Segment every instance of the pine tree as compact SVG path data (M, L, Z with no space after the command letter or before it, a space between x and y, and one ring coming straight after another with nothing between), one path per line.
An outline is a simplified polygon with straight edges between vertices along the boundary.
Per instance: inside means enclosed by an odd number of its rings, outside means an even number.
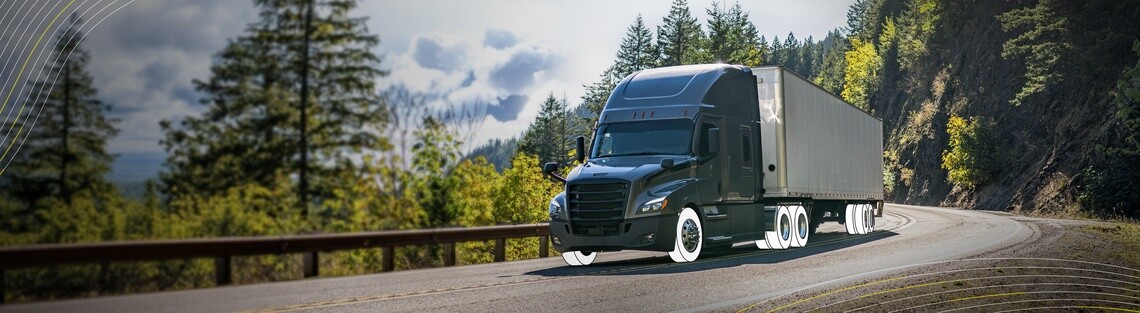
M708 22L709 33L707 49L712 61L733 64L742 64L748 66L755 66L763 63L759 46L759 33L749 19L748 13L744 11L738 1L730 8L726 9L715 3L706 11L710 16Z
M1069 41L1068 18L1056 12L1056 7L1063 5L1051 0L1042 0L1034 6L1015 9L997 16L1004 31L1017 35L1003 44L1002 57L1009 59L1022 59L1026 62L1025 84L1009 102L1015 106L1019 105L1027 98L1063 80L1064 76L1060 71L1056 70L1057 64L1063 64L1066 58L1073 54L1074 47Z
M782 53L783 65L795 71L799 72L802 66L800 53L801 47L800 43L795 37L793 33L789 33L784 41Z
M845 58L845 52L848 48L847 41L839 30L832 30L828 35L820 44L822 53L822 57L814 80L816 84L828 91L835 94L842 94L844 84Z
M657 47L654 43L652 32L645 25L642 17L638 14L634 23L627 28L626 36L623 40L616 57L615 64L615 74L620 77L626 76L634 72L654 67L658 64L658 52Z
M704 35L700 25L692 15L686 0L674 0L669 13L663 20L662 25L657 28L657 45L661 51L660 66L671 66L695 63L699 60L698 55Z
M87 68L90 58L88 52L79 45L84 33L76 26L82 24L82 19L76 14L71 14L69 26L59 31L46 68L47 79L34 82L35 90L51 91L31 105L37 111L17 129L26 130L26 138L18 156L7 172L5 189L21 201L26 209L22 214L28 214L45 201L61 204L68 209L79 198L99 204L116 195L114 188L103 176L111 170L110 165L114 158L106 149L107 141L120 131L113 125L119 120L106 117L112 106L97 99L97 93ZM11 134L14 140L20 139L19 131Z
M634 72L655 67L658 63L658 51L653 42L653 35L644 23L642 17L638 15L634 23L629 26L616 55L614 64L601 74L599 81L584 86L587 90L582 100L595 115L600 113L611 92L623 78Z
M768 54L769 58L765 60L765 65L773 65L782 64L784 61L784 48L783 43L780 39L779 36L775 36L772 40L769 50Z
M557 100L551 92L544 101L536 119L524 133L519 142L518 151L525 154L537 156L542 163L554 161L564 165L570 162L567 152L573 147L570 129L570 116L565 100Z
M306 207L330 195L328 188L346 171L353 171L349 152L375 149L385 144L378 132L388 115L375 90L375 81L388 73L378 69L379 57L371 51L380 40L366 31L365 18L349 16L358 3L354 0L255 0L259 10L259 20L249 25L245 34L231 41L216 57L209 80L194 82L197 89L209 96L202 102L209 107L203 116L186 118L176 129L170 121L163 121L168 171L161 176L170 194L213 194L244 183L270 185L280 177L296 177L300 196Z

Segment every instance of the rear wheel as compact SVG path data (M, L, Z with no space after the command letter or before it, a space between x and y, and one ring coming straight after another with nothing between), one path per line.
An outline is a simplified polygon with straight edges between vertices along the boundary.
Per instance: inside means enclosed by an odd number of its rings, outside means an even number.
M811 223L805 208L802 206L795 206L793 213L793 231L790 246L793 247L803 247L807 245L811 227Z
M561 254L563 258L566 263L571 266L579 266L588 265L592 263L596 257L598 253L596 252L568 251Z
M679 215L676 231L674 250L668 253L674 262L691 262L696 260L699 256L701 252L703 244L703 229L699 217L692 208L684 208Z
M773 222L774 227L773 231L766 231L764 239L755 241L755 243L759 249L786 249L791 246L792 235L793 231L792 220L792 216L791 212L787 206L778 206Z

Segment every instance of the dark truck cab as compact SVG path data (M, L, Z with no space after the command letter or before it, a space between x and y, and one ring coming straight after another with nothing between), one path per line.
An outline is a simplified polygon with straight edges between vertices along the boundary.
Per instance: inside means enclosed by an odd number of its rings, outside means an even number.
M565 191L553 198L549 206L551 241L570 266L591 264L597 252L631 249L669 252L676 262L694 261L702 249L752 240L764 241L767 232L791 240L795 231L802 231L804 244L811 222L800 198L765 198L763 153L760 140L761 109L756 76L749 67L719 64L651 69L631 74L617 85L599 116L587 158L583 138L578 139L579 161L584 161L564 178L556 176L557 164L547 163L542 170L565 183ZM794 199L803 216L792 216L795 212L779 209L779 203Z

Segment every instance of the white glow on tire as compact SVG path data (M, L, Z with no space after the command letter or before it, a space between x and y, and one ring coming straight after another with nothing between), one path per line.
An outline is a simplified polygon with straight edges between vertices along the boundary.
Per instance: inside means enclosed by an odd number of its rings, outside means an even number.
M845 208L845 215L844 213L845 221L844 225L848 234L858 234L855 228L855 224L854 220L856 219L857 209L856 210L857 205L848 204Z
M579 266L588 265L592 263L596 257L598 253L596 252L589 253L588 256L580 251L568 251L561 254L564 260L568 265L573 266Z
M790 210L792 213L792 236L790 243L790 247L801 247L806 246L810 232L810 221L805 208L802 206L795 206ZM800 225L801 218L804 222L803 229L801 229L801 223ZM802 230L804 236L800 236Z
M784 206L780 206L775 215L773 231L766 231L764 240L757 240L755 243L759 249L786 249L790 246L792 234L785 238L782 235L784 230L781 221L786 217L789 221L789 227L792 227L791 218L791 214L788 207Z
M699 256L703 246L703 227L698 216L692 208L685 208L679 215L675 234L674 249L668 253L672 260L679 263L695 261ZM682 229L686 220L691 220L696 224L698 232L698 241L695 249L691 252L684 247L682 239L683 230Z

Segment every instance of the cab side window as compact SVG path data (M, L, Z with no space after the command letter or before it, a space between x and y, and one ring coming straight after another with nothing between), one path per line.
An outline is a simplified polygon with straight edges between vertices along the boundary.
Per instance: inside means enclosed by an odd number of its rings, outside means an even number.
M708 129L718 128L715 124L711 122L702 122L700 129L699 152L698 150L699 156L708 156L712 154L709 144L710 140L718 140L713 138L708 138Z
M751 142L752 144L750 128L746 126L741 126L740 130L742 141L740 146L742 150L741 166L745 169L751 169L752 156L751 149Z

